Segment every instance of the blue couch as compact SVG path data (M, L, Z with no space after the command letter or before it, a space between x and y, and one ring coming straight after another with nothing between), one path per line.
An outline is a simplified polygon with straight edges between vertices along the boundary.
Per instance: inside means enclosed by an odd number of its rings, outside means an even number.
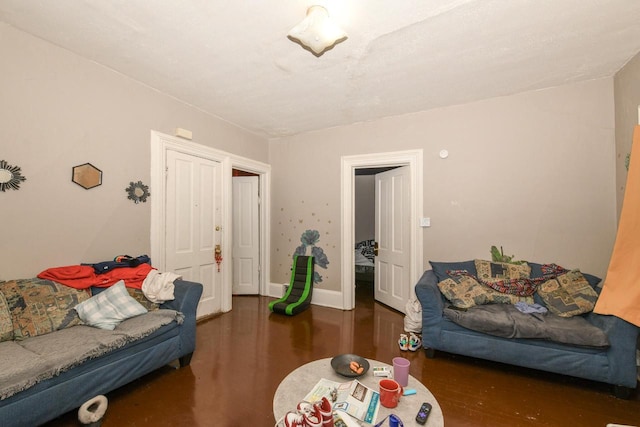
M90 359L56 376L42 381L27 389L0 401L0 426L6 427L31 426L40 425L76 408L95 396L107 393L173 361L178 360L181 367L187 366L195 349L196 327L196 309L202 293L202 284L177 280L175 284L175 299L161 305L162 308L178 311L184 315L183 322L172 321L144 337L94 359ZM70 331L76 328L89 328L84 326L77 326L66 330ZM52 332L51 337L60 332Z
M427 270L416 285L415 291L422 308L422 341L428 357L434 357L436 350L567 375L612 384L616 396L625 398L629 397L637 382L636 350L639 328L614 316L607 316L590 313L584 316L587 321L604 331L610 343L609 348L594 348L573 346L539 339L531 339L503 338L471 330L458 325L444 316L443 311L448 303L439 290L437 275L431 270Z

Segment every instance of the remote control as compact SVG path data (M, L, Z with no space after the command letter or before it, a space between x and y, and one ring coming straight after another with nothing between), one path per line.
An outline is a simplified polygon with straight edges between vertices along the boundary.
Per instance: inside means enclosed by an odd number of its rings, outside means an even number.
M416 422L417 422L421 425L425 424L432 409L432 405L428 402L424 402L421 406L416 417Z

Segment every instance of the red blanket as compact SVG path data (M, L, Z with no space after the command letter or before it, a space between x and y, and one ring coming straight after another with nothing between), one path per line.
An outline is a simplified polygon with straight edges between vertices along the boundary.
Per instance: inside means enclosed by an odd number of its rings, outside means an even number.
M116 283L120 280L124 280L126 287L141 289L144 280L153 268L148 264L140 264L139 266L130 268L118 268L99 275L95 274L94 268L90 266L75 265L69 266L50 268L45 270L38 274L38 278L54 281L77 289L85 289L92 286L101 287L108 287Z

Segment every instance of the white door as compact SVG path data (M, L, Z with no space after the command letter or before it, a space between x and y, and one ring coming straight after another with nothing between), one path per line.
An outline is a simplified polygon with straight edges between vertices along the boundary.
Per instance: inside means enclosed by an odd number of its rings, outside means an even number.
M232 220L233 225L232 270L232 294L259 294L259 274L260 270L259 257L259 178L255 176L239 176L232 178L233 187Z
M219 162L180 152L168 150L166 168L166 269L182 276L186 280L202 283L204 288L197 312L198 317L221 312L222 302L222 275L218 271L214 256L215 247L222 244L220 228L221 223L221 166Z
M378 245L378 253L375 259L374 296L376 300L404 313L406 304L410 293L410 223L411 219L410 210L410 180L409 167L405 166L375 175L375 238Z

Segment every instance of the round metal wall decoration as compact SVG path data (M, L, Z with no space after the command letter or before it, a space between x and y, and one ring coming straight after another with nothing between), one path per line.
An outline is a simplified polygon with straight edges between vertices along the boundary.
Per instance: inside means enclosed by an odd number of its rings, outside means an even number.
M140 202L146 202L147 197L150 196L149 187L145 185L140 181L136 182L138 183L131 182L129 187L124 190L128 193L128 199L133 201L137 204Z
M26 177L21 175L21 168L17 166L13 166L8 164L5 160L0 160L0 191L4 192L8 189L19 190L20 183L26 180Z

